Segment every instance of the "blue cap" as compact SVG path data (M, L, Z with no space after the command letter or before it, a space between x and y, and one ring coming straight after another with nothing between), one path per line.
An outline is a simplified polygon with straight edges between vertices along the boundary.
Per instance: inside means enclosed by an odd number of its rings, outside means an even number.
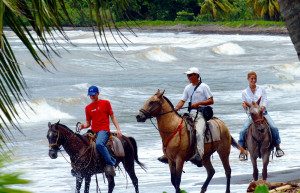
M99 91L97 87L96 86L93 86L89 87L88 91L88 95L96 95Z

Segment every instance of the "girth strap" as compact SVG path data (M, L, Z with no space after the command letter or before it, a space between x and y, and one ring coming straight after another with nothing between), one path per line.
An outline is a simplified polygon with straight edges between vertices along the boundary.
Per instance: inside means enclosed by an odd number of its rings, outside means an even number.
M165 151L166 149L168 145L168 144L178 131L179 131L180 139L180 144L181 142L181 132L183 120L182 118L181 122L176 129L169 138L166 143L163 143Z

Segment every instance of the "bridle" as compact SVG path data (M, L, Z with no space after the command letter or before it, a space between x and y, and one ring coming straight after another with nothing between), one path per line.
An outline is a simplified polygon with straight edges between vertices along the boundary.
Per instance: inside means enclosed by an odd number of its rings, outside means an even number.
M160 101L156 108L150 112L144 109L140 109L139 111L145 115L145 117L150 119L154 117L158 118L159 117L166 114L170 113L174 111L174 109L173 109L170 111L165 112L165 111L162 105L162 102ZM162 112L157 114L158 115L152 115L153 113L154 112L158 110L160 108L162 108Z
M57 138L55 143L49 144L49 150L55 150L51 147L56 146L58 150L62 150L60 148L60 146L64 146L78 131L79 133L79 131L78 127L80 123L79 121L76 125L76 132L73 133L71 137L67 138L67 139L63 144L59 145L58 146L58 142L60 135L60 131L61 130L57 129ZM59 123L56 123L55 127L58 127Z

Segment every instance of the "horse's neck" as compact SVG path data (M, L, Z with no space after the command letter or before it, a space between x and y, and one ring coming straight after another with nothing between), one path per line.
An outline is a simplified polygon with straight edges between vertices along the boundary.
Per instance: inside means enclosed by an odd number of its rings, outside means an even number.
M161 115L157 118L157 121L159 129L165 131L174 131L174 129L176 129L180 123L182 119L175 111L172 111L172 108L168 102L164 100L163 104L162 105ZM165 113L167 114L162 114ZM171 111L173 112L170 112Z
M82 143L84 142L76 135L76 134L71 131L67 130L68 129L63 128L62 137L62 145L64 149L70 157L74 155L75 157L75 155L80 153L80 149L86 145Z

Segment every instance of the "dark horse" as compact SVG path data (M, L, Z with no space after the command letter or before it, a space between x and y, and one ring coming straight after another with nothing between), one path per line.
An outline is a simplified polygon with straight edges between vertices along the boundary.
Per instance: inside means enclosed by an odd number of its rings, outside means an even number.
M275 148L274 147L272 140L272 135L267 121L264 117L263 112L260 107L259 105L261 98L258 98L260 99L256 102L249 103L245 102L245 104L249 107L249 111L252 119L252 122L248 128L246 141L248 150L250 154L251 160L253 167L253 175L254 181L258 180L257 158L262 158L263 162L263 168L262 172L263 180L267 180L267 167L269 163L269 159L271 151Z
M84 192L88 193L91 179L91 176L98 173L103 173L106 164L104 159L101 155L99 160L94 160L95 154L94 150L90 144L90 140L86 137L79 134L75 133L66 126L59 123L51 124L49 121L48 125L49 129L47 135L49 143L49 154L50 158L55 159L57 158L57 153L60 149L61 145L70 157L72 168L73 173L76 177L76 193L79 193L84 178L85 180L85 188ZM127 137L123 135L120 139L124 147L125 157L115 157L117 161L115 166L122 162L123 166L130 177L135 188L135 192L138 193L139 192L138 185L138 180L135 173L134 160L141 168L145 170L144 163L139 162L137 152L137 147L135 139L131 137ZM115 185L114 176L108 175L110 174L105 174L108 181L108 192L112 193Z
M191 145L189 132L187 129L186 123L180 115L175 111L173 106L167 98L162 95L165 93L158 90L152 97L148 99L136 117L138 122L145 122L149 118L156 117L157 119L158 128L163 144L163 151L168 160L171 176L171 181L177 193L180 193L180 185L184 162L189 160L193 155L194 151L194 147ZM217 151L221 159L225 172L227 180L226 189L226 193L230 193L230 187L231 169L229 163L229 157L231 146L232 145L237 148L242 150L244 152L245 150L240 146L236 142L232 137L226 125L221 120L214 118L214 120L219 128L220 136L220 140L212 143L205 143L204 148L204 154L202 163L206 169L208 175L201 189L201 193L204 193L207 189L208 185L212 178L215 172L210 159L211 155L216 151Z

